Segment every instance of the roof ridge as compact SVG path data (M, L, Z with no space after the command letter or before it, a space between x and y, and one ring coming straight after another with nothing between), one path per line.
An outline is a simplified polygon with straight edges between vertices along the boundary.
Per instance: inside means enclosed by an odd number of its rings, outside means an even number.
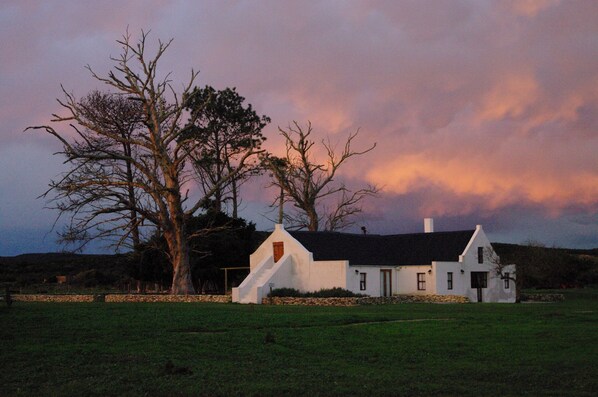
M352 265L415 265L428 264L432 261L457 261L459 257L475 232L475 229L468 230L426 233L412 233L388 235L359 234L324 231L315 232L303 231L291 231L290 234L302 244L313 256L314 260L349 260Z
M425 235L453 234L460 233L471 233L475 232L475 229L465 229L461 230L446 231L424 232L405 233L387 234L369 234L344 232L334 231L309 231L305 230L287 231L291 234L295 233L308 234L325 234L343 236L368 237L385 237Z

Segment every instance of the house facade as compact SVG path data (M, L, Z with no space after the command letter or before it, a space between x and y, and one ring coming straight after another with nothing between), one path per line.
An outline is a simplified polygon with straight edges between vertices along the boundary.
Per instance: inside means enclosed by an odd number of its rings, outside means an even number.
M287 287L305 291L313 291L337 287L375 297L402 294L429 294L466 296L473 302L515 302L515 286L512 280L501 278L496 272L495 265L488 261L486 251L492 247L480 224L473 230L446 232L434 232L432 219L425 219L425 233L390 235L354 234L331 232L316 232L288 231L281 225L276 225L274 230L250 257L250 273L239 287L233 288L232 295L233 302L246 303L260 303L272 289ZM514 274L515 266L511 265L506 271Z

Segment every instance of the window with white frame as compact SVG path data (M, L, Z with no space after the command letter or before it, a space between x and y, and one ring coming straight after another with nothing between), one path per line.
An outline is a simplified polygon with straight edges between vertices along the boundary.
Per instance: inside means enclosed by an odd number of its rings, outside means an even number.
M452 290L453 288L453 272L447 272L447 288L448 290Z
M505 289L509 289L510 287L510 273L508 272L507 271L504 275L504 287Z
M366 280L367 274L362 272L361 274L360 272L360 290L366 290Z

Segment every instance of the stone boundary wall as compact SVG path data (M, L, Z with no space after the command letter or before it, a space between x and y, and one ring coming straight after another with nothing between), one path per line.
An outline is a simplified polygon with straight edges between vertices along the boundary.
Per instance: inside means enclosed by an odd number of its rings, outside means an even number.
M521 301L544 302L557 302L564 301L566 297L562 294L521 294Z
M23 294L13 294L11 297L13 301L30 302L206 302L227 303L231 302L231 295L168 295L130 294L107 294L85 295L71 295L65 294L61 295Z
M104 295L62 295L40 294L12 294L11 297L14 302L99 302L103 301Z
M198 302L206 302L227 303L231 302L231 295L161 295L139 294L107 294L105 297L105 302L183 302L187 303Z
M453 295L409 295L406 294L402 295L397 295L389 297L371 297L359 298L359 304L366 305L386 304L407 303L469 303L470 301L468 297Z
M262 304L283 305L295 305L318 306L344 306L367 305L392 304L405 303L470 303L468 297L449 295L396 295L391 297L357 297L335 298L312 298L290 297L281 297L263 298Z
M354 297L336 297L324 298L302 297L267 297L262 300L262 304L281 305L292 305L315 306L354 306L358 305L358 298Z
M106 302L114 303L131 302L202 302L231 303L231 295L179 295L149 294L110 294L80 295L20 294L15 294L11 296L13 301L18 302ZM445 295L396 295L391 297L350 297L312 298L280 297L264 298L262 304L283 305L326 306L345 306L391 304L406 303L469 303L468 297ZM536 294L528 296L535 298L526 300L547 301L557 301L565 299L561 294ZM560 299L554 297L555 295L560 296Z

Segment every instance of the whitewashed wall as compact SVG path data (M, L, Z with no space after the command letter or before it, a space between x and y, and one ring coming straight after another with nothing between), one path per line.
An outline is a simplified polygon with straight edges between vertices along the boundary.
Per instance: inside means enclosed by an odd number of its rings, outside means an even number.
M349 280L347 289L348 289L356 293L377 297L381 295L380 284L380 269L394 269L389 267L365 266L350 266L348 272ZM360 290L360 273L366 273L366 290ZM393 286L393 292L394 294L395 282L394 278L392 282ZM356 274L355 270L359 271Z
M504 287L504 282L496 273L495 265L487 261L485 254L482 263L478 263L478 247L483 247L485 251L491 247L490 241L479 224L470 242L460 257L460 262L462 263L465 274L463 295L466 296L473 302L477 302L477 290L471 287L471 272L488 272L487 288L482 289L483 298L483 302L515 302L516 295L514 282L511 282L508 291ZM514 267L510 269L511 273L515 271Z
M284 242L284 254L290 254L294 258L296 263L307 261L311 259L312 254L306 249L285 230L282 226L277 224L274 231L270 235L258 248L254 253L250 255L250 265L251 271L266 258L273 255L273 242Z
M321 289L326 289L338 287L347 289L348 261L310 261L308 265L299 267L302 269L308 268L306 274L298 274L300 280L304 280L299 289L305 291L317 291Z
M398 267L396 272L397 286L395 293L402 294L435 294L435 288L434 271L431 275L427 271L432 270L432 266L428 265L422 266L402 266ZM424 290L418 290L417 273L425 273L426 289Z
M458 262L433 262L433 273L436 285L436 293L440 295L458 295L465 296L465 287L469 282L469 275L466 273L460 273L464 266ZM448 273L453 272L453 290L448 290Z
M276 225L273 232L250 257L251 272L266 258L273 256L273 242L284 242L284 256L291 256L290 268L278 271L273 279L268 282L273 284L273 288L279 288L284 287L295 288L301 291L316 291L323 289L338 287L347 288L348 270L348 261L313 261L313 255L308 251L280 225Z

